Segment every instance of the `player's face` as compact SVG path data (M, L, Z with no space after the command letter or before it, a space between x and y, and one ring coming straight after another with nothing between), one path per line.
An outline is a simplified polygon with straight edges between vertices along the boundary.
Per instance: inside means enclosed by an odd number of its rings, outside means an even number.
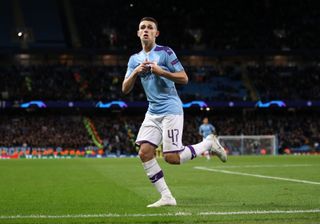
M148 42L153 41L154 43L156 38L159 34L159 31L158 31L155 23L150 21L142 21L139 25L139 29L137 33L138 37L144 42Z
M208 118L204 118L203 121L204 124L208 124Z

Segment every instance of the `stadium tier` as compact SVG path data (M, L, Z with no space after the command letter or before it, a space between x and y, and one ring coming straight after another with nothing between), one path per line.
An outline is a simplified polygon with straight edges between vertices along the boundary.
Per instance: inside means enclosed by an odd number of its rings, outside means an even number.
M185 144L200 140L196 127L201 123L200 117L209 116L217 127L220 135L271 135L277 138L277 153L292 152L317 152L319 148L319 123L317 117L320 105L320 84L318 23L320 16L319 5L310 0L293 4L289 1L252 1L228 3L202 1L198 2L166 1L130 2L122 0L111 3L104 1L58 1L50 0L46 3L2 0L0 8L13 10L1 10L1 17L6 24L0 27L0 89L1 131L0 146L8 155L17 150L9 147L21 147L25 150L35 148L52 148L53 152L69 149L82 151L88 149L95 153L100 149L100 155L136 155L137 151L134 141L147 106L146 95L141 83L137 82L132 92L127 95L122 94L122 84L130 55L140 52L139 42L136 36L137 23L146 8L160 21L159 28L161 34L157 39L157 43L165 42L176 52L188 76L188 85L175 84L183 105L186 117L184 138Z
M125 49L125 50L138 48L135 35L137 19L146 13L144 9L148 8L148 14L153 15L161 21L159 29L165 31L159 38L159 41L170 40L170 45L175 49L187 49L202 50L206 49L223 50L256 49L308 49L318 48L320 45L317 35L319 28L317 21L319 21L319 6L312 1L295 2L295 4L289 1L254 1L236 2L206 1L177 1L173 3L169 0L161 1L150 1L144 2L136 1L130 2L122 0L112 4L102 1L85 1L80 3L75 0L71 3L77 13L75 19L83 45L83 47L92 48ZM92 14L96 15L94 17L88 16ZM106 9L101 12L100 8ZM182 20L175 18L183 18Z
M97 155L111 157L137 155L137 149L134 142L140 125L143 120L143 116L139 115L130 115L112 114L108 115L98 114L94 116L64 115L41 115L35 114L21 116L13 115L2 115L0 118L0 150L3 156L10 156L16 153L20 153L24 156L27 154L37 153L34 155L46 155L45 151L49 150L53 153L64 153L69 156L70 151L86 152L87 153L78 155L91 157L93 155ZM276 154L301 153L320 153L320 124L317 113L307 113L303 112L289 113L282 112L277 114L259 113L254 112L241 115L237 113L230 113L226 114L217 113L209 116L210 119L217 128L219 135L234 135L238 136L245 135L276 135L277 143ZM184 144L200 141L201 137L198 133L198 127L201 122L201 117L196 115L188 114L186 116L185 129L183 137ZM230 151L230 154L238 155L240 153ZM260 149L252 154L261 154ZM304 117L308 114L308 118Z
M215 0L115 0L0 0L0 224L107 223L174 223L289 224L320 223L319 165L320 157L320 0Z
M258 64L242 68L243 65L230 65L222 66L218 65L204 66L186 66L185 69L188 73L190 79L188 85L177 85L178 90L183 101L203 100L206 101L254 101L259 99L264 101L279 100L303 100L307 101L310 100L320 101L320 70L318 64L302 64L291 66L267 66L263 64ZM32 66L0 66L1 90L1 100L20 100L25 101L36 100L72 100L70 101L83 100L109 101L116 100L123 100L131 102L138 101L145 101L145 96L142 86L138 85L130 95L124 96L121 91L121 86L126 67L124 66L105 66L83 65L72 66L62 65L34 65Z

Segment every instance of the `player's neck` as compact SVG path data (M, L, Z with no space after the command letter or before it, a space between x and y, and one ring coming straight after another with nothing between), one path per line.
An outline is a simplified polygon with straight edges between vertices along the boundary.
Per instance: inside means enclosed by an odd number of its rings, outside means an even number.
M147 53L151 51L156 44L155 42L152 42L148 43L142 43L142 47L145 52Z

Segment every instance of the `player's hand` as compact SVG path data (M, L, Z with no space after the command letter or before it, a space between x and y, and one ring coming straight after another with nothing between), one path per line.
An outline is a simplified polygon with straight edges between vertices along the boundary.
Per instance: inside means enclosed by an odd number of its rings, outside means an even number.
M163 74L164 70L156 63L158 62L149 62L150 69L153 74L159 75Z
M149 66L150 62L146 60L134 69L134 72L138 74L142 74L146 73L150 71L150 64Z

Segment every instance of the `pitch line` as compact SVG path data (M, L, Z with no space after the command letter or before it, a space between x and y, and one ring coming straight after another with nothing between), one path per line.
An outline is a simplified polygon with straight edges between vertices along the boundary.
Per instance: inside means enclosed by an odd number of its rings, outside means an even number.
M296 179L279 177L274 176L270 176L255 174L246 173L242 172L231 171L225 170L216 169L204 167L202 167L196 166L198 167L193 167L196 169L209 171L214 172L229 174L235 175L248 176L260 178L269 179L279 180L293 182L302 183L307 184L320 185L320 182L309 181L305 180Z
M121 218L132 217L130 218L139 217L168 217L191 216L221 216L244 215L248 215L271 214L287 214L310 213L320 213L320 209L311 209L309 210L262 210L244 211L222 212L213 212L215 211L207 212L190 213L186 212L168 213L133 214L118 214L114 213L98 214L77 214L55 215L20 215L4 216L0 216L0 220L7 219L54 219L77 218Z
M219 166L215 166L215 168L277 168L298 167L305 167L316 166L318 165L308 164L283 164L279 165L273 164L268 164L264 165L237 165Z

